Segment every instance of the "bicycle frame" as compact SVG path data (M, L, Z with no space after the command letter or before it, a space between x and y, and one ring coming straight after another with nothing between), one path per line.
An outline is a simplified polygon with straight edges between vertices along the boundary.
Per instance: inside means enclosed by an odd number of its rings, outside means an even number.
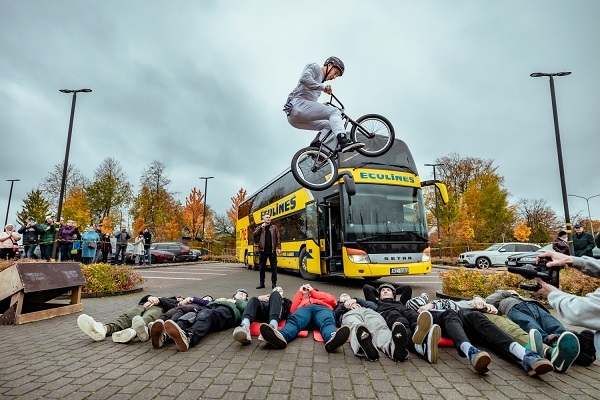
M332 106L340 110L342 118L345 122L344 124L344 128L348 128L347 127L349 123L354 127L360 130L366 137L371 138L375 135L366 130L357 122L350 117L345 113L345 108L342 102L332 93L330 95L330 100L327 104ZM335 99L339 106L335 105L331 100Z

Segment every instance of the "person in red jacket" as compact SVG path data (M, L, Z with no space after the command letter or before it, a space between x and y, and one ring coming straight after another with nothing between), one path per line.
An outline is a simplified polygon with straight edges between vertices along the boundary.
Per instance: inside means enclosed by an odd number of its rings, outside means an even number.
M295 339L300 331L308 329L312 330L318 329L325 340L325 348L327 352L333 352L344 344L348 340L350 333L350 328L344 324L336 331L335 319L333 310L337 305L337 300L333 295L313 289L310 284L303 284L293 298L289 316L283 328L279 331L269 324L265 323L261 324L260 329L260 333L265 341L278 349L282 349L286 347L288 343Z

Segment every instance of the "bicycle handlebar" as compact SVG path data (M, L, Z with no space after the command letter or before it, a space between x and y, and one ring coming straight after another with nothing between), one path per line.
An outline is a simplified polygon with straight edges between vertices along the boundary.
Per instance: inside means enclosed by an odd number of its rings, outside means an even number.
M330 95L330 100L329 104L339 109L343 112L344 110L344 106L342 102L332 93ZM334 104L333 104L332 100L334 99L339 105L339 107Z

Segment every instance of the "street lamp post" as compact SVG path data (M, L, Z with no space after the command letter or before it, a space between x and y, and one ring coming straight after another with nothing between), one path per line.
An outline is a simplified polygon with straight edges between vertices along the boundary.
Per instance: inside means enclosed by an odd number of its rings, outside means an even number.
M550 88L553 113L557 151L562 194L563 204L565 216L565 224L568 236L568 241L570 250L570 254L574 254L574 250L572 240L572 231L569 213L568 205L567 192L564 173L561 144L558 119L554 83L554 76L560 77L572 74L570 72L546 73L537 72L529 75L532 77L549 77Z
M586 197L573 194L568 194L568 196L571 196L581 198L585 200L586 200L588 211L588 215L590 223L591 232L592 236L595 236L592 222L590 209L589 204L589 200L595 197L596 197L600 196L600 194L595 195L590 197Z
M66 183L70 147L76 100L77 93L88 93L93 91L90 89L80 89L76 90L62 89L59 92L67 94L72 93L72 102L68 132L67 142L61 182L61 187L59 195L59 200L57 214L57 221L60 221L62 210L63 200ZM52 258L56 259L57 239L58 231L55 232L54 242L52 252Z
M202 242L204 242L205 238L205 224L206 212L207 184L208 179L210 179L215 178L211 176L209 177L201 177L198 179L204 179L205 181L204 196L203 215L202 234Z
M437 233L439 250L439 254L440 258L442 257L442 253L441 238L440 232L439 211L437 194L437 190L434 191L435 199L436 213ZM442 166L446 164L440 163L436 163L438 164L425 164L425 166L429 166L433 167L433 175L435 181L436 179L436 167Z
M8 225L7 224L9 213L10 205L12 194L13 186L14 182L19 181L21 180L19 179L9 179L5 181L7 181L11 182L10 190L9 194L7 210L5 220L4 226Z

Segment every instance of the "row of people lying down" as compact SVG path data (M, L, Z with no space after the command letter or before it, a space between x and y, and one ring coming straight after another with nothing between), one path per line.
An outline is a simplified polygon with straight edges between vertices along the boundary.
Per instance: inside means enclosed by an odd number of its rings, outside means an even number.
M442 336L451 339L460 356L465 357L477 373L486 374L492 356L472 345L474 340L497 352L520 362L529 375L539 375L552 371L565 373L574 362L581 365L590 365L595 359L593 347L593 332L576 333L568 331L540 303L521 297L513 291L498 291L487 299L477 297L470 301L436 300L430 303L426 294L411 298L412 290L408 285L396 289L392 284L384 283L377 289L370 285L363 286L364 298L354 298L343 292L338 300L331 294L314 289L310 284L303 284L292 299L284 298L282 287L276 287L270 294L249 298L246 289L237 289L231 298L193 297L168 297L145 296L138 305L127 310L113 322L102 324L86 314L80 315L77 321L80 329L97 342L110 335L114 342L127 343L136 338L143 342L150 340L153 347L160 348L172 339L179 351L186 351L197 344L208 333L234 328L233 339L246 345L252 342L250 326L253 322L261 322L259 339L268 343L277 349L283 349L304 330L318 330L324 339L326 352L333 352L349 340L353 353L372 361L378 360L381 352L396 362L406 361L411 351L433 364L438 360L438 342ZM498 315L498 308L511 308L503 316ZM587 353L580 353L580 340ZM280 322L285 320L285 324L279 329ZM511 315L519 315L512 321ZM510 311L520 309L518 314Z

